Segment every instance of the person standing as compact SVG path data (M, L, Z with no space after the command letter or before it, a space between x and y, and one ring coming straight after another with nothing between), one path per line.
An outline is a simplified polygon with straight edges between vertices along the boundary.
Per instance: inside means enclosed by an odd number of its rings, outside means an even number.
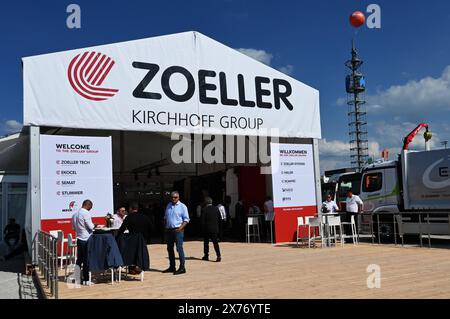
M323 213L327 214L328 213L334 213L339 211L339 208L335 201L332 200L332 198L331 194L328 193L326 197L326 200L322 203Z
M219 240L223 240L223 238L224 232L227 226L227 213L224 205L220 203L217 206L218 209L220 214L219 229L219 234L218 236ZM212 198L208 198L208 200L210 199Z
M22 229L21 242L17 247L11 250L10 251L7 255L3 256L0 256L0 261L6 261L10 259L23 253L28 251L28 245L25 232L25 229Z
M90 211L92 209L93 205L92 201L87 199L83 201L81 209L77 212L73 214L72 219L72 229L76 231L77 245L77 256L76 265L80 267L82 278L80 279L88 285L89 271L87 264L87 244L88 240L92 234L95 227L93 223L91 218Z
M231 196L227 195L224 200L224 204L227 218L226 233L230 234L231 232L232 227L232 223L231 204ZM234 214L234 211L233 212Z
M347 193L346 202L346 209L347 213L352 214L357 214L362 211L363 206L363 202L358 195L354 195L352 191L348 189Z
M177 275L186 273L185 262L185 257L183 247L184 229L190 221L187 206L180 201L180 197L178 191L173 191L171 194L171 201L167 206L165 212L165 221L167 249L170 263L169 268L163 271L163 273L167 273L172 272ZM180 266L178 270L176 270L174 248L174 244L176 244L177 251L179 256Z
M271 196L267 196L264 205L264 215L266 227L265 226L266 232L266 238L268 239L270 235L270 240L272 243L273 239L273 231L274 211L274 205Z
M244 242L245 240L245 231L246 217L247 217L245 212L244 201L241 199L239 199L235 206L235 232L236 236L240 241Z
M4 232L4 240L6 244L9 248L11 250L18 244L20 237L20 232L21 228L19 224L16 223L15 218L10 218L9 220L9 224L5 227ZM11 244L11 240L15 241L13 242L15 243Z
M222 222L222 214L219 208L212 205L213 201L210 197L206 197L205 200L206 206L202 209L201 222L202 229L204 237L204 255L202 260L209 260L209 239L213 242L214 249L216 254L216 262L221 262L221 254L219 245L218 240L218 236L220 229L220 225Z
M353 190L348 190L347 193L346 202L347 222L351 222L351 216L355 216L355 225L357 229L358 227L356 219L357 214L363 210L363 202L358 195L354 195L352 191Z

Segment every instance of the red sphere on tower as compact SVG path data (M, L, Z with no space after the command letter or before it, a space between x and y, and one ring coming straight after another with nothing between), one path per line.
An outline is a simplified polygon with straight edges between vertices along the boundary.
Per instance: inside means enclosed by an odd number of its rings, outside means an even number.
M355 11L350 17L349 19L350 23L352 26L357 28L361 26L365 23L365 15L360 11Z

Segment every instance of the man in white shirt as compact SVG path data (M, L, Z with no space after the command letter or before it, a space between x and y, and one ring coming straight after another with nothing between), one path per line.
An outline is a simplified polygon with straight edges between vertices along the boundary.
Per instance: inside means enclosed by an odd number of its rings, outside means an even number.
M219 226L219 240L223 241L223 236L227 223L227 215L225 207L222 203L218 203L217 207L220 213L221 219Z
M339 211L339 207L337 206L336 202L332 200L332 198L331 194L327 194L326 198L326 202L325 200L322 205L323 209L323 213L327 214L328 213L332 213L337 212Z
M352 214L356 214L362 211L363 203L363 202L358 195L354 195L352 191L350 189L348 192L347 190L346 206L346 210L347 212Z
M351 222L351 217L352 215L356 215L363 210L363 202L358 195L354 195L352 191L348 189L347 193L346 202L346 206L347 218L346 222ZM357 219L355 216L355 226L358 232L358 226Z
M76 231L77 245L77 256L76 265L80 267L80 271L82 268L82 281L88 281L89 270L86 265L87 259L87 243L89 238L92 234L95 227L95 225L93 224L91 216L89 212L92 208L93 204L91 200L84 200L81 208L78 212L73 214L72 219L72 228Z

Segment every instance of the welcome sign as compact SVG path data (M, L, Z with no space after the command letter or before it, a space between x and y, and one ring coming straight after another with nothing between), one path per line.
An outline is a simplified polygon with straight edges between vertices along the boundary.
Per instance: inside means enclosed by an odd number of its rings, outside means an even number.
M41 202L41 224L43 230L55 230L60 229L66 232L71 232L71 216L80 209L83 201L88 198L94 202L91 212L93 218L103 218L108 213L113 214L112 161L111 137L89 137L41 135L40 140Z
M313 148L311 144L285 144L271 143L271 153L272 179L275 219L275 234L276 242L290 242L295 241L297 217L306 216L314 216L317 210L314 167Z

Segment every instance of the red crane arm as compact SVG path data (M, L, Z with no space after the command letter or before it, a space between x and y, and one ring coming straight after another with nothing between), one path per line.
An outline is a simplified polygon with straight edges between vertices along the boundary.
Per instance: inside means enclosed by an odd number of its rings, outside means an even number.
M407 135L404 139L403 150L408 150L409 145L413 140L414 138L422 128L426 127L426 131L428 131L428 124L424 123L420 123L416 128Z

